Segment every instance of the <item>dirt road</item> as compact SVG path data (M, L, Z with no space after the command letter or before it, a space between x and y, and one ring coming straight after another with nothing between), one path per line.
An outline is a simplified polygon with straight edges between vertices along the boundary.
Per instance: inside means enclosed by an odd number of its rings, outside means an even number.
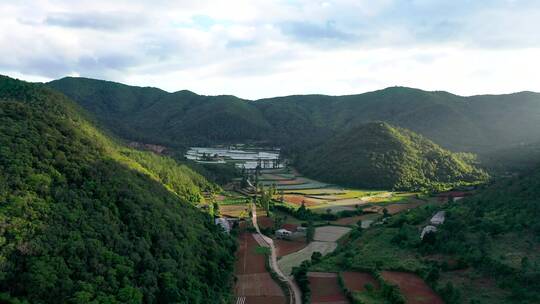
M277 259L276 249L272 239L262 234L257 223L256 207L252 205L252 218L253 224L257 232L258 237L254 237L260 245L265 247L269 247L271 252L269 265L276 274L280 277L282 281L286 282L289 288L290 294L290 304L301 304L301 294L300 290L293 280L287 276L283 274L283 273L278 266Z

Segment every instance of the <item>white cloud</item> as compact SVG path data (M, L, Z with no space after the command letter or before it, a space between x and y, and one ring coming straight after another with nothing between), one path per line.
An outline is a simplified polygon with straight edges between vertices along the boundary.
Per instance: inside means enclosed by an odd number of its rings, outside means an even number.
M34 81L43 81L73 74L130 83L136 85L152 85L172 91L188 89L204 94L232 94L247 98L306 93L350 94L396 85L412 86L430 90L448 90L458 94L497 93L524 90L540 90L535 74L540 67L536 57L540 50L540 39L536 32L540 25L540 4L533 1L492 1L489 5L462 0L444 4L421 0L409 1L387 0L374 2L366 0L315 1L311 0L168 1L40 0L32 1L0 2L0 73Z

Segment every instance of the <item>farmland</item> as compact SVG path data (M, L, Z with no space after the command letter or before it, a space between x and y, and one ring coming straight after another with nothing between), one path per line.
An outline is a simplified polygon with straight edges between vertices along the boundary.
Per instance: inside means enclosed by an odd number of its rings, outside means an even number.
M416 275L411 273L390 271L383 271L381 274L386 281L397 286L408 304L443 304L442 300L421 278Z
M286 300L280 287L272 278L266 269L265 264L266 256L258 250L259 246L251 234L247 233L242 233L239 237L239 248L237 252L237 259L235 267L235 273L237 280L235 287L235 294L237 298L246 303L273 304L285 304Z
M277 259L277 266L284 274L292 277L292 269L301 265L305 261L310 261L314 253L320 253L323 259L310 266L308 280L311 290L311 303L347 303L346 290L350 293L349 296L363 303L379 303L386 300L382 293L380 279L375 279L371 272L354 272L359 269L376 269L382 265L384 270L401 269L413 272L424 268L423 261L406 249L394 248L390 243L400 229L381 226L383 217L401 214L425 205L434 205L433 200L422 199L415 193L399 193L381 190L370 190L350 189L322 183L301 176L294 169L279 169L263 170L259 182L263 185L260 195L269 189L276 189L271 199L273 205L287 207L273 209L268 217L260 205L257 219L260 227L267 235L274 238ZM257 295L264 295L278 301L277 283L268 281L272 277L258 273L256 275L239 277L236 291L238 296ZM247 218L249 214L247 202L253 199L231 192L226 192L217 200L222 215ZM433 296L438 296L419 278L426 290L421 288L418 296L413 288L402 283L397 292L408 300L420 301L431 290ZM306 234L295 232L299 226L307 226L306 216L298 213L301 208L310 211L310 221L314 227L310 243L306 241ZM250 252L258 257L242 259L257 271L262 271L261 264L265 257L255 249ZM294 233L287 239L276 239L273 233L277 228L283 228ZM340 246L358 246L354 255L338 252L332 254ZM398 281L391 276L383 279L387 284L399 286ZM362 221L362 240L357 239L358 221ZM246 298L248 303L256 298ZM341 280L344 290L338 284ZM374 222L378 225L370 228Z
M308 277L309 283L312 291L311 294L311 304L321 304L325 303L338 304L345 304L349 303L342 290L338 283L338 275L335 273L329 273L309 272Z

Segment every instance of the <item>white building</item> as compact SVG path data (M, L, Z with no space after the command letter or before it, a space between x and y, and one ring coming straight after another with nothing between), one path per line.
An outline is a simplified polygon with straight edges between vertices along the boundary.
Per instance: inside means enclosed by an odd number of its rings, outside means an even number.
M434 233L438 230L437 229L435 226L429 225L425 227L424 227L421 233L420 238L423 239L426 234L429 233Z
M291 237L292 233L291 231L284 229L280 229L275 232L276 238L281 239L289 239Z
M433 225L440 225L444 223L445 219L445 211L439 211L431 218L430 223Z
M220 217L215 219L215 224L220 226L228 233L230 233L231 227L231 225L229 221L225 218Z

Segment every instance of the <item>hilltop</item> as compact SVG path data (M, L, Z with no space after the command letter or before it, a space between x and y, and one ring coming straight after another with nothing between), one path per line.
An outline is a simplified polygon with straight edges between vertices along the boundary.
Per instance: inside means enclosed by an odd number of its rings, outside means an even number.
M309 176L315 176L325 181L353 187L406 190L415 190L481 181L487 178L487 174L471 165L472 156L463 154L455 154L442 148L426 138L406 129L394 127L384 122L375 122L358 126L341 134L316 148L305 151L296 160L296 164L300 171Z

